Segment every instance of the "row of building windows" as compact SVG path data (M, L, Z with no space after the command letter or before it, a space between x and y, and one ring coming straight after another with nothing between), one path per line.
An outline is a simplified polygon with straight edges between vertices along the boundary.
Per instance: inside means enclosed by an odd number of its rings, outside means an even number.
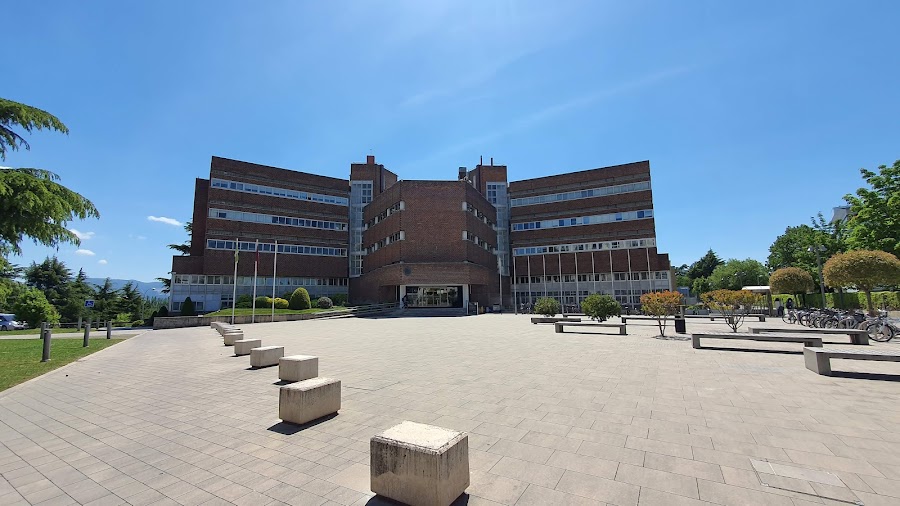
M507 193L506 190L507 186L506 183L486 183L487 200L496 206L507 206L506 197Z
M347 197L340 197L332 195L314 193L247 183L218 179L211 179L211 187L217 188L256 194L269 195L298 200L316 202L345 206L349 205Z
M559 193L517 198L511 199L510 206L514 207L580 199L643 191L650 189L650 181L644 181L627 184L608 186L590 189Z
M469 203L463 202L463 209L475 215L479 219L489 226L493 227L494 223L489 219L487 215L471 204Z
M495 247L486 241L474 234L468 233L466 230L462 231L462 236L463 240L470 241L474 243L487 251L493 252Z
M630 221L640 219L651 218L653 215L653 211L649 209L647 210L642 210L586 216L530 222L516 223L512 224L513 231L518 231L576 226L607 223L622 221Z
M214 275L176 274L174 282L177 285L234 285L234 277L229 275ZM277 277L277 286L348 286L347 278L320 278L298 277ZM257 286L273 286L273 277L269 276L257 276ZM237 285L242 286L253 286L253 276L238 276L237 281Z
M514 248L514 256L524 256L566 252L587 251L599 251L617 249L647 248L656 246L656 240L653 238L635 239L572 244L558 245L546 245L518 248Z
M342 257L347 257L347 250L343 248L324 247L286 244L277 244L277 251L278 253ZM262 243L239 241L237 249L241 251L255 251L258 243L258 250L261 252L269 252L274 253L276 249L275 243ZM224 250L235 251L235 241L209 239L207 242L207 249Z
M521 284L534 283L544 283L546 278L546 283L560 283L560 278L564 282L570 283L579 282L594 282L627 281L668 280L669 276L669 271L644 271L642 272L593 273L573 275L575 274L564 274L562 278L558 275L536 276L516 276L516 283Z
M404 231L398 231L390 236L385 238L366 248L366 255L373 252L388 245L405 239L405 235Z
M209 217L214 218L246 222L284 225L296 227L343 231L347 229L347 224L345 223L320 220L314 220L302 218L281 216L239 211L209 208Z
M399 201L380 213L370 221L366 222L365 226L368 228L377 224L384 220L388 217L397 212L401 211L405 209L405 205L404 201Z

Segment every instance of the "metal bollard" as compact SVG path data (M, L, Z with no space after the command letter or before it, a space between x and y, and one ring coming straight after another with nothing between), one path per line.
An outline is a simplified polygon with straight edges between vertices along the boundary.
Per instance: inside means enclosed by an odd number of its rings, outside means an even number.
M111 332L112 330L111 325L111 321L107 321L106 324L106 337L107 339L111 339Z
M80 330L82 329L83 321L82 317L80 316L79 315L77 322L77 329Z
M51 357L51 349L52 331L49 325L45 324L46 328L42 329L43 338L43 342L42 357L41 362L46 362L50 361Z
M46 331L49 325L48 322L42 322L40 328L39 339L43 339Z
M85 327L83 341L83 347L88 347L91 327L91 321L89 318Z

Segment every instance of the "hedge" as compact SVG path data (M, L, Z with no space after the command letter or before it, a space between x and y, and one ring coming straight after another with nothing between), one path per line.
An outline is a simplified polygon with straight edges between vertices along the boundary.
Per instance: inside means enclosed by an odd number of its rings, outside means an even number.
M836 307L843 309L861 309L867 306L865 292L844 292L843 297L843 304L841 304L841 295L837 292L825 294L826 298L827 307L831 308ZM892 310L896 310L900 309L900 292L885 292L872 292L872 298L873 302L877 309L886 308ZM805 295L806 305L810 307L822 307L821 300L821 293L809 293ZM792 294L779 294L773 296L773 303L775 298L780 298L782 303L786 302L787 298L793 298L796 306L802 305L803 297Z

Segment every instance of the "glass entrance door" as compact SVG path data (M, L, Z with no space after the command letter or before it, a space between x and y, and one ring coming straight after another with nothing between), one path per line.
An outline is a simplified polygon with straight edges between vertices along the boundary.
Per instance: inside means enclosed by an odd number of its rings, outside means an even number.
M462 287L456 286L436 286L432 287L406 286L406 307L438 308L461 307L461 299Z

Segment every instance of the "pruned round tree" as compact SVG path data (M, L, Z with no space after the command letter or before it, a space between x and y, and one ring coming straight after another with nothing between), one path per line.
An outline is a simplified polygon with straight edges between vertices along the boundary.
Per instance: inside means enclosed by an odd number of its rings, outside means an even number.
M719 289L703 294L700 298L713 310L721 312L725 319L727 325L731 328L733 332L737 332L746 317L752 309L752 306L760 300L760 296L748 290L735 290Z
M621 306L615 298L609 295L593 294L585 298L581 303L581 308L583 313L590 318L601 322L612 316L619 316L621 313Z
M795 267L787 267L776 270L769 278L769 285L772 294L797 294L806 293L812 291L814 287L814 281L811 275L806 270Z
M900 284L900 259L893 255L883 251L861 250L856 250L832 256L825 264L823 270L824 277L827 284L836 287L851 287L865 292L869 314L874 315L875 311L871 293L876 287Z
M667 317L675 315L682 301L683 297L682 293L671 291L662 291L660 292L652 292L641 295L640 299L641 303L641 310L645 314L655 317L660 332L660 336L665 337L665 331L667 323Z

